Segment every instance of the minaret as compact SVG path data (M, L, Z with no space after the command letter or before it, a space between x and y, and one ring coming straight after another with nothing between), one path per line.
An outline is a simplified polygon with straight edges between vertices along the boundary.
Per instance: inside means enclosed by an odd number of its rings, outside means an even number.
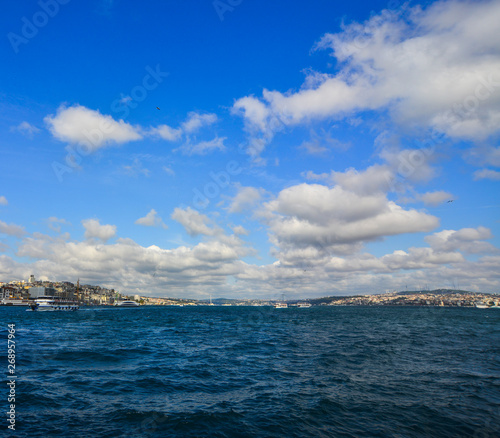
M80 289L79 280L78 278L76 290L77 304L79 304L79 287Z

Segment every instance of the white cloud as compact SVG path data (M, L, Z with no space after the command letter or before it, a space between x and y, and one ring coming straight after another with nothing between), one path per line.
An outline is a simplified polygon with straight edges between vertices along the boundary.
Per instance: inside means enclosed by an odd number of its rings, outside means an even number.
M6 234L12 236L21 237L26 234L24 227L14 224L8 224L0 220L0 233L2 234Z
M0 274L12 278L26 279L31 273L51 279L65 279L73 281L78 277L86 282L114 288L125 294L138 293L142 295L189 297L201 298L211 293L218 296L276 298L285 292L288 299L355 293L375 293L390 289L416 288L420 285L428 285L432 288L449 287L451 282L460 283L460 287L471 290L497 291L500 284L500 256L494 255L481 257L474 261L467 261L455 245L472 244L491 235L488 229L477 228L454 231L445 235L436 233L429 237L437 237L430 248L411 248L406 251L398 251L379 257L364 253L357 253L343 256L333 255L318 246L292 247L278 255L282 257L279 262L261 266L244 263L240 260L250 252L238 237L216 233L191 248L182 245L173 249L164 249L155 245L144 247L129 239L118 239L113 243L104 243L92 238L82 242L70 241L68 235L52 237L37 233L22 240L17 256L32 258L33 262L19 263L4 255L0 255ZM236 234L242 234L243 228Z
M266 132L269 128L269 118L271 114L270 110L265 103L262 102L253 96L248 96L239 99L235 102L232 108L232 113L236 115L238 114L243 116L249 123L247 126L248 129L262 132Z
M223 151L226 149L224 145L224 141L226 140L226 137L216 137L209 141L203 141L193 144L189 142L189 141L176 150L180 150L183 154L188 155L203 155L214 150L219 150Z
M401 150L394 146L383 147L379 154L380 158L386 162L382 164L375 164L364 170L359 171L353 168L349 168L342 172L333 170L329 173L317 174L311 171L304 172L303 176L310 180L322 181L331 184L335 184L349 191L362 195L380 194L390 192L402 193L413 190L415 184L428 182L436 176L438 170L430 164L436 159L433 149L405 149Z
M97 238L104 242L108 241L110 239L116 235L116 225L101 225L98 219L87 219L81 221L85 229L85 239L92 239Z
M494 37L500 17L500 3L496 1L440 1L424 9L417 7L406 11L407 15L394 11L384 11L362 24L356 23L344 26L341 33L324 35L316 49L329 49L339 62L339 71L335 74L310 73L300 90L283 93L264 89L261 98L247 96L237 100L233 106L233 112L244 117L248 131L255 137L260 134L262 139L269 140L276 131L288 126L334 117L343 118L367 110L388 110L395 122L407 125L432 128L456 139L481 139L498 132L500 124L500 40Z
M443 191L436 191L432 192L428 192L420 195L417 197L427 205L435 206L441 204L446 201L453 199L453 197L450 193Z
M60 236L56 238L40 234L23 239L18 252L19 257L27 257L37 260L29 264L19 264L4 256L0 256L0 275L7 271L10 279L14 276L25 279L31 272L38 276L43 275L51 279L65 279L74 281L78 277L83 281L117 289L125 294L138 293L142 295L164 296L167 289L168 296L187 297L202 297L207 293L217 293L225 286L227 277L236 275L243 269L238 259L248 253L241 240L234 236L219 235L208 241L200 243L191 248L180 246L174 249L163 249L155 245L144 247L129 239L117 239L116 243L106 244L95 240L77 241L70 241Z
M164 223L162 219L158 214L155 209L151 209L149 213L144 217L140 218L135 221L135 224L152 227L160 227L166 229L168 226Z
M5 196L0 196L0 205L4 205L2 206L8 205L8 202Z
M441 252L461 251L466 253L475 254L480 254L497 253L499 250L491 244L483 241L492 238L492 233L488 228L482 227L476 228L464 228L458 231L452 230L445 230L436 233L425 238L426 242L435 250Z
M383 256L381 260L386 267L391 271L421 269L431 268L435 265L443 265L453 263L457 263L465 261L465 259L462 254L455 252L437 252L430 248L410 248L409 253L400 250L396 251L392 254Z
M500 172L498 171L487 169L482 169L474 172L474 179L477 180L484 179L488 179L494 181L500 181Z
M44 120L53 136L59 140L73 144L79 145L84 147L77 150L78 154L83 155L89 154L99 149L112 144L120 144L138 140L148 137L157 137L170 142L176 142L184 138L185 144L177 149L188 155L202 155L217 150L225 150L224 142L227 138L217 136L211 140L194 141L187 135L195 133L203 127L212 125L218 120L215 114L202 114L195 112L190 112L187 119L177 129L165 124L154 127L145 128L140 126L133 126L123 120L114 120L112 116L102 114L98 111L90 109L80 105L75 105L68 107L61 105L58 109L56 115L47 115ZM131 170L137 173L137 169L129 168Z
M175 129L167 125L163 124L149 130L149 134L153 136L158 136L165 140L170 141L176 141L180 139L182 135L182 129Z
M206 114L202 114L195 112L190 112L186 121L181 124L182 129L185 133L189 134L199 130L203 127L211 125L217 122L218 119L216 114L210 113Z
M217 115L212 113L202 114L195 112L189 112L186 120L177 128L173 128L165 124L154 127L149 129L148 134L154 136L158 136L168 141L177 141L181 139L183 135L192 134L201 129L202 127L209 126L217 122Z
M245 210L253 207L257 202L261 200L261 190L253 187L243 187L239 186L237 195L233 199L228 209L228 213L240 213Z
M362 195L371 195L388 191L391 182L394 177L394 170L387 165L372 165L364 171L358 171L352 168L348 169L344 172L338 172L332 171L330 177L332 181L347 190Z
M19 132L29 138L33 138L34 134L38 133L41 130L28 122L27 121L23 121L18 125L14 127L11 127L10 131L15 131Z
M58 108L56 116L51 115L47 116L44 120L48 126L53 136L62 141L74 144L78 144L86 147L88 152L92 152L109 144L119 144L142 139L140 129L127 123L122 120L116 121L111 116L102 114L98 111L89 109L80 105L75 105L68 107L62 105Z
M208 217L189 207L185 208L187 209L176 208L171 216L171 218L175 220L184 226L189 235L194 236L201 234L211 236L217 233L219 230L208 225L212 225L211 221Z
M362 244L388 236L409 233L429 231L437 227L439 222L436 217L414 210L405 210L381 194L363 195L348 191L339 186L331 188L316 184L301 184L282 190L276 199L266 204L265 208L275 244L281 248L290 248L311 246L341 254L352 253L359 250Z

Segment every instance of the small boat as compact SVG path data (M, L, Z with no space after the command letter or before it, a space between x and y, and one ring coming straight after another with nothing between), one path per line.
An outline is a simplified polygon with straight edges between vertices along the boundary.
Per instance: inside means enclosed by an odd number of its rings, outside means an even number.
M310 303L306 302L299 302L298 304L297 302L297 307L300 308L309 308L313 306Z
M486 308L488 308L491 307L486 304L482 302L476 302L475 305L476 308L484 309Z
M70 301L63 301L57 297L49 296L44 296L36 298L29 305L30 308L26 311L75 311L79 309L78 304Z
M282 300L275 303L274 306L276 308L288 308L288 304L285 301L285 294L282 294Z
M135 301L129 300L125 300L116 303L115 306L120 307L137 307L141 305Z

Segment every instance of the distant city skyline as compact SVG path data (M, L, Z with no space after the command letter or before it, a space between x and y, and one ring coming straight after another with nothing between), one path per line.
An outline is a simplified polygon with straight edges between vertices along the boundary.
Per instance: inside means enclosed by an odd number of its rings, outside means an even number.
M309 4L294 0L280 4L257 1L147 2L93 0L87 3L55 0L32 3L8 2L0 19L4 30L0 87L0 281L37 279L95 284L129 295L206 299L210 297L276 299L284 293L291 299L401 290L427 285L432 289L460 287L469 291L500 292L500 41L497 37L500 8L499 1L439 1L435 2L359 1L343 4L322 0Z

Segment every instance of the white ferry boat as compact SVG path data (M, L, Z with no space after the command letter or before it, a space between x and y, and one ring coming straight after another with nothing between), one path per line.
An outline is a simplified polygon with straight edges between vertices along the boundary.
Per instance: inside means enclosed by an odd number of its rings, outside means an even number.
M300 308L309 308L313 306L310 303L306 302L299 302L298 304L297 302L297 307Z
M125 300L116 303L115 306L122 307L137 307L141 305L135 301L129 300Z
M500 308L500 306L498 302L496 304L494 301L492 305L487 304L483 302L476 302L475 305L476 308L482 308L480 309L489 308L496 308L496 309Z
M30 305L30 301L26 299L14 298L5 298L0 301L0 305L11 306L28 306Z
M288 308L288 304L284 302L278 302L276 303L275 303L274 307L277 308Z
M490 307L486 304L481 302L476 302L475 305L476 308L480 308L482 309Z
M79 309L79 307L77 303L69 301L65 301L53 296L42 296L37 298L31 302L30 307L27 311L75 311Z

